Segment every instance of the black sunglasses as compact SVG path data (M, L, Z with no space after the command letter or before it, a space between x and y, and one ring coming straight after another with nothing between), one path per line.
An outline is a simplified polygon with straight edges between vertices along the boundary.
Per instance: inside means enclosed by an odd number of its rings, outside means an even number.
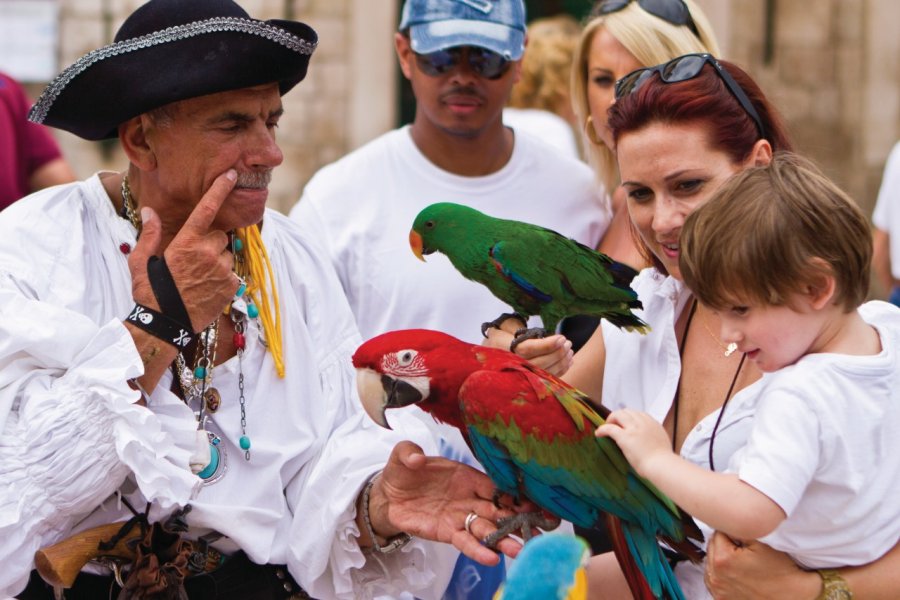
M726 70L722 68L718 61L709 53L683 55L660 65L635 70L619 79L615 85L615 98L619 99L636 91L655 74L659 73L661 80L665 83L673 83L685 81L695 78L701 73L704 65L710 64L732 94L737 100L746 113L754 122L761 138L765 138L765 129L759 116L746 94L738 84Z
M595 16L604 15L616 12L623 9L633 1L636 1L643 10L674 25L687 26L699 40L700 35L687 6L682 0L604 0L595 7L591 13Z
M499 54L484 48L473 46L459 46L424 54L415 54L416 60L420 69L429 76L439 76L445 74L458 66L462 60L465 53L468 66L475 74L490 80L496 80L503 76L510 66L511 62Z

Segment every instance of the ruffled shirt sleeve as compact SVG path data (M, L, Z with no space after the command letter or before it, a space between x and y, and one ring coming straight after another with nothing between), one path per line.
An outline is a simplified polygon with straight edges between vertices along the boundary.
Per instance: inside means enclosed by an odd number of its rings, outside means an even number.
M10 253L10 245L21 244L21 260L32 260L29 271L43 277L51 267L42 260L51 253L29 253L22 236L0 242L0 385L0 596L18 593L28 580L35 550L69 536L80 520L100 505L132 474L145 497L167 510L188 502L199 480L188 471L188 452L178 447L172 433L164 432L153 412L136 403L141 395L129 387L126 380L142 375L143 367L132 338L119 318L113 318L99 324L73 308L60 305L47 287L28 277ZM81 282L89 275L76 266L91 249L78 250L65 270L73 282ZM0 223L1 234L8 235L7 222Z
M292 571L312 597L357 599L384 595L396 597L403 591L413 591L420 598L440 598L459 553L451 546L416 539L399 551L388 555L360 551L357 539L360 533L356 523L356 501L366 481L383 467L394 445L401 440L408 439L420 445L427 454L437 454L433 440L422 423L411 415L394 410L391 416L392 432L379 428L361 411L350 405L315 461L287 489L288 501L294 508L291 542ZM321 370L321 383L331 402L345 403L348 397L357 403L354 374L349 366L349 354L345 354L346 360L337 361ZM314 534L320 530L335 531L333 537L324 539ZM357 346L354 342L339 349L342 353Z

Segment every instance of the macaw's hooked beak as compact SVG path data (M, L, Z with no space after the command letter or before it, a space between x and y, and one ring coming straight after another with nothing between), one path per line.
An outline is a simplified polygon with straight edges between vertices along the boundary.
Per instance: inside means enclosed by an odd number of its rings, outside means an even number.
M420 234L414 230L410 230L409 239L410 246L413 252L418 259L425 262L424 255L433 252L429 249L425 248L423 240Z
M402 380L383 375L369 368L357 368L357 388L364 410L373 421L384 428L391 429L386 419L385 414L386 409L403 407L420 402L423 398L422 393L412 385Z

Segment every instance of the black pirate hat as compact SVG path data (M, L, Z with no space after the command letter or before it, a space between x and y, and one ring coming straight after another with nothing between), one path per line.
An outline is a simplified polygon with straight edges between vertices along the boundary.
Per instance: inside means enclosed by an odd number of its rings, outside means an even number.
M317 44L317 34L304 23L282 20L254 20L232 0L150 0L129 16L116 34L114 43L87 54L65 70L48 85L31 110L29 120L69 131L85 139L96 140L117 137L117 126L135 116L176 101L278 81L281 94L286 93L305 77L311 55Z

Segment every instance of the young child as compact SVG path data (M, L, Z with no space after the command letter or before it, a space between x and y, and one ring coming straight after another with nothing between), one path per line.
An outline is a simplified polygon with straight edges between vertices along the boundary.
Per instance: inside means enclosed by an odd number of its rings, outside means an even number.
M746 446L734 455L726 473L709 471L678 457L664 428L645 413L627 410L613 412L596 434L614 438L636 470L697 519L737 540L758 539L790 555L803 567L819 569L868 563L892 548L900 537L900 360L900 310L884 302L863 303L868 291L871 236L868 221L854 203L809 162L795 155L780 154L768 166L751 169L736 176L685 221L680 240L680 268L686 283L700 302L718 312L722 320L721 336L724 343L732 343L764 372L753 427Z

